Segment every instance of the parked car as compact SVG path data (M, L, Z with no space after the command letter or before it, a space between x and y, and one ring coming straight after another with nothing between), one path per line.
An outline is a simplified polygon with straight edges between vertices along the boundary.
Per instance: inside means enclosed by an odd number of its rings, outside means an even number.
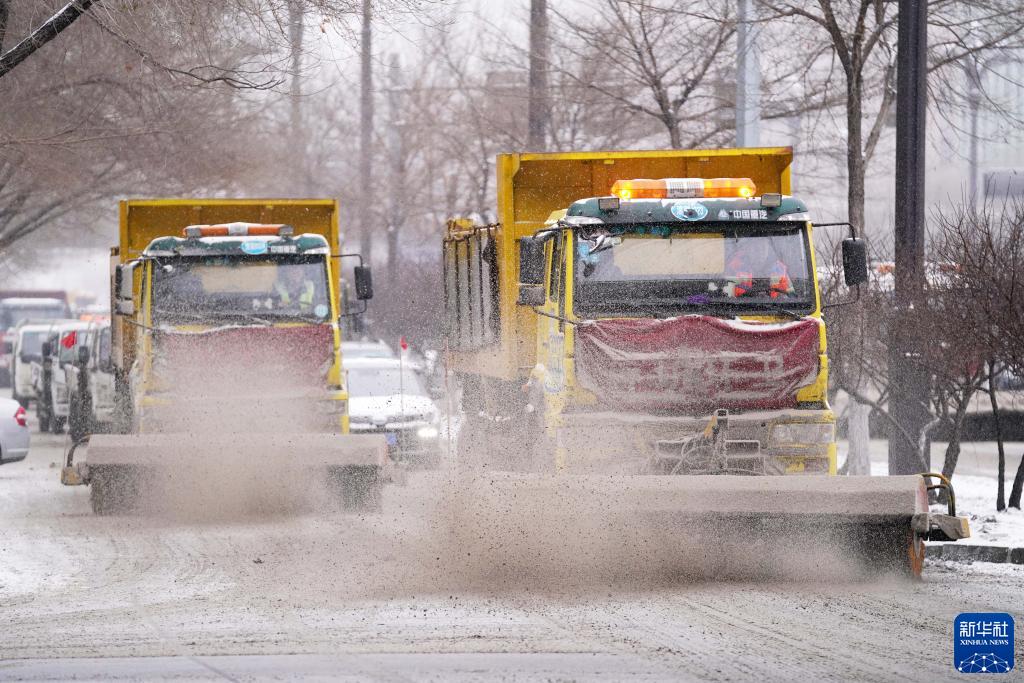
M397 462L405 461L432 467L436 467L440 457L439 432L439 417L435 404L424 387L420 375L396 358L343 358L349 396L349 410L350 430L354 433L382 433L386 435L390 456Z
M13 376L12 366L13 358L13 330L5 330L0 329L0 387L12 386Z
M13 347L11 368L12 376L12 398L28 409L31 401L36 400L37 396L33 385L32 368L33 363L41 363L42 345L52 327L52 323L46 322L28 321L19 325L10 336L13 341Z
M396 358L395 353L387 343L379 340L373 341L364 339L357 341L343 341L341 347L341 351L343 360L362 358Z
M13 333L15 327L22 321L28 319L49 320L69 317L70 313L65 294L60 291L0 290L0 387L10 386L12 381Z
M40 432L50 431L55 434L63 433L69 413L69 400L64 369L64 364L74 361L77 356L78 333L87 329L90 323L74 320L56 321L51 327L42 345L41 361L32 364L33 385L37 396L37 414Z
M13 399L0 398L0 464L22 460L27 456L30 445L30 436L25 408Z
M76 334L75 360L63 365L66 386L69 394L68 430L72 440L76 441L96 431L108 431L114 420L114 378L111 354L111 327L109 322L91 322L88 328Z

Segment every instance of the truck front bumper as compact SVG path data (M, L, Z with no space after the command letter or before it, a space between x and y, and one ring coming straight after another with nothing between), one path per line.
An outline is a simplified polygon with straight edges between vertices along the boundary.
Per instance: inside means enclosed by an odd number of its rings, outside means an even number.
M687 445L706 431L714 416L686 416L604 412L578 412L559 415L549 432L554 435L556 465L559 470L626 474L645 473L664 473L683 457ZM835 419L831 410L793 409L729 414L727 429L723 432L724 444L723 451L730 463L730 469L720 474L780 475L785 474L834 474L836 470ZM714 473L694 471L691 463L675 468L674 473Z

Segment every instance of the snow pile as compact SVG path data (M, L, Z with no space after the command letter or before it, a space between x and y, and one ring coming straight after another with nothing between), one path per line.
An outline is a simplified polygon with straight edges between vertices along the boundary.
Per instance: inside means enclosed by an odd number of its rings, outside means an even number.
M960 542L978 545L994 545L1012 547L1024 547L1024 510L1010 509L1000 512L996 512L996 477L977 474L956 474L952 481L957 503L957 514L968 517L971 529L971 538ZM872 476L887 476L887 466L885 462L873 461L872 466ZM1008 472L1005 484L1007 498L1012 484L1012 472ZM945 512L945 505L932 507L937 512Z
M972 535L969 542L973 544L996 545L1012 547L1024 547L1024 510L1013 509L997 512L995 508L996 490L996 477L961 475L953 478L954 490L956 494L958 514L967 516L970 520ZM1006 494L1008 498L1012 479L1006 481Z

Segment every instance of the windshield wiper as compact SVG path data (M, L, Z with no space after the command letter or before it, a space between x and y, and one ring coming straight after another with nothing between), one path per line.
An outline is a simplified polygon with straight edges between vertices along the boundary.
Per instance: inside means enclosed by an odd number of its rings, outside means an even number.
M811 314L807 313L801 313L770 302L740 302L738 301L734 303L737 307L741 307L758 311L764 311L783 314L795 320L799 320Z
M152 312L153 316L163 319L182 319L203 322L207 322L211 319L206 315L189 311L171 310L160 309L154 308Z
M251 321L263 326L270 326L274 324L270 321L250 313L234 311L236 312L218 312L217 316L223 319L236 319L240 318L247 321Z

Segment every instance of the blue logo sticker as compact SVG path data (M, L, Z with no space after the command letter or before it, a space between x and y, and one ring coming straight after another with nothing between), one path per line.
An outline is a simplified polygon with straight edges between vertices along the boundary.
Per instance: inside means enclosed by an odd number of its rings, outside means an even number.
M698 202L677 202L672 205L670 209L671 213L678 219L688 221L695 221L703 219L707 216L708 210L706 206Z
M960 613L953 622L954 633L953 664L959 673L1006 673L1014 669L1014 621L1011 615L1004 613Z
M268 245L265 241L257 240L249 240L242 242L240 249L247 254L254 255L262 254L267 252Z

